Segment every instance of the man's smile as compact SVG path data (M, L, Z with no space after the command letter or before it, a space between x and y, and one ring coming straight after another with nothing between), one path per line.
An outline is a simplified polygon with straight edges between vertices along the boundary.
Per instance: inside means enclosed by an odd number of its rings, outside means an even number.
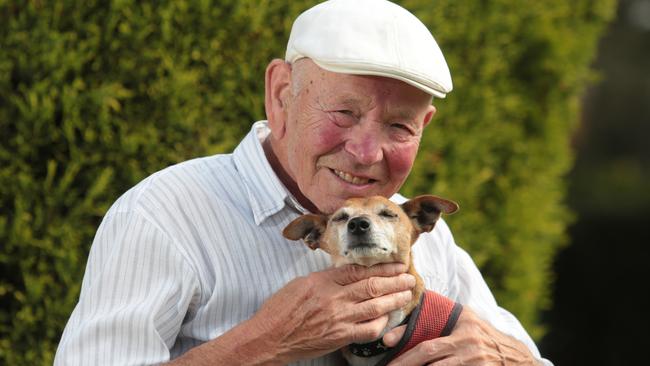
M360 186L365 185L376 182L376 179L367 178L356 176L346 172L330 168L330 172L331 171L338 177L344 181L351 184Z

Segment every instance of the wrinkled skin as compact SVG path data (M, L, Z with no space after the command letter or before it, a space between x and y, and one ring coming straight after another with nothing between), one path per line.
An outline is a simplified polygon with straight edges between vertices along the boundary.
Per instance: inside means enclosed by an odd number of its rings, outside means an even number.
M435 112L430 96L412 86L397 80L372 76L357 76L334 73L321 69L308 59L302 59L292 66L278 60L272 62L267 71L267 84L272 85L267 95L268 122L272 132L266 151L274 156L272 164L283 182L305 207L314 212L332 213L348 198L378 195L389 197L398 191L408 175L414 162L423 130Z

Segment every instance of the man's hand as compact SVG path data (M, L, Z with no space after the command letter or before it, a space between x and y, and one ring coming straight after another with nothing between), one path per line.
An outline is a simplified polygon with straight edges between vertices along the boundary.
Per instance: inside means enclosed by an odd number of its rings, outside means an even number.
M411 300L411 290L415 284L415 277L405 273L407 266L402 264L380 264L368 268L354 265L348 265L310 274L293 280L267 300L253 317L213 340L192 349L179 358L172 361L168 365L213 365L217 364L238 365L282 365L298 360L318 357L354 342L362 342L378 338L386 326L388 318L387 313L405 306Z
M285 364L300 359L317 357L333 351L350 343L367 341L378 338L388 322L387 313L404 306L411 300L411 290L415 283L414 277L405 273L407 266L399 264L375 265L369 268L353 265L348 265L319 272L293 280L264 303L262 307L249 321L258 334L267 335L268 341L264 346L275 350L274 358L279 358Z
M465 306L451 335L423 342L391 362L388 366L411 366L432 365L439 366L462 365L498 365L502 366L517 365L540 365L540 362L536 360L525 345L519 341L502 333L478 317L472 310ZM390 347L396 346L405 331L405 326L401 326L385 334L383 339L385 344Z

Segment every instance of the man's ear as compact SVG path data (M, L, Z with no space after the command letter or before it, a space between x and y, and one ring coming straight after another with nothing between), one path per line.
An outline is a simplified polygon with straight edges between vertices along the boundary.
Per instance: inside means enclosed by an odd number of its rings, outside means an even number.
M427 112L424 117L423 120L423 128L427 126L430 122L437 112L437 110L435 106L431 105L428 108Z
M437 221L440 217L442 213L451 214L457 211L459 207L457 203L446 199L431 195L421 195L423 196L418 196L402 204L401 207L410 219L414 227L419 233L426 232L430 232L434 227Z
M265 109L270 128L276 139L283 138L286 129L287 108L287 97L289 97L291 92L291 65L280 59L273 59L266 68L265 79Z
M303 239L306 244L313 250L319 248L322 235L325 231L327 224L327 217L323 215L307 214L299 217L292 221L283 231L283 236L288 239L293 240Z

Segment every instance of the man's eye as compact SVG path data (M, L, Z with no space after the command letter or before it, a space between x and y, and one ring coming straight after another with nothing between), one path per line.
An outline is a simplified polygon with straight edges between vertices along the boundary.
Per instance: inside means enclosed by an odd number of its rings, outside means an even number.
M357 122L357 118L354 112L350 110L335 110L329 113L331 119L337 126L345 128L353 126Z
M410 134L412 134L412 131L407 125L399 123L393 123L391 126L394 128L401 130Z
M347 116L354 117L356 117L354 113L355 112L353 112L349 110L338 110L337 113L343 114Z
M336 222L346 221L349 217L349 216L347 213L343 212L333 218L332 220Z
M397 214L389 210L383 210L379 212L379 216L387 218L396 218L397 216Z

